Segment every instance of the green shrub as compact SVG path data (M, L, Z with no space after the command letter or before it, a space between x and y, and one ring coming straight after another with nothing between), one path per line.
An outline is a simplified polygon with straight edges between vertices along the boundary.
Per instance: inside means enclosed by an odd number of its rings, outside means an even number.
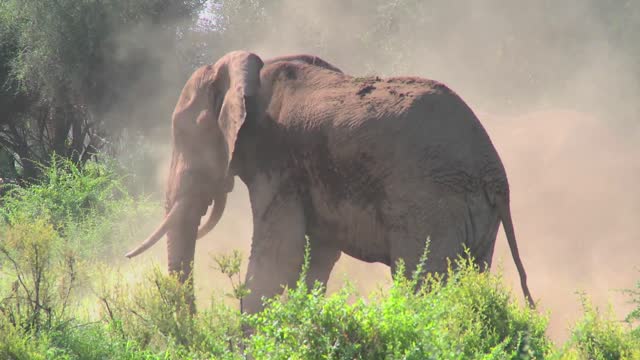
M53 154L48 165L40 165L43 175L40 181L27 187L14 189L9 196L3 200L4 204L1 212L6 221L11 224L21 221L26 217L34 217L43 216L48 217L56 229L63 230L66 224L82 220L97 213L103 213L109 210L109 206L117 202L115 200L127 197L126 190L122 187L113 165L92 161L88 162L81 168L68 159L60 157Z
M0 236L0 273L3 280L0 284L1 294L0 311L15 325L19 325L26 331L38 332L44 328L52 328L65 318L80 278L79 269L82 264L73 251L60 242L58 235L46 219L36 219L29 223L19 223L3 230Z
M5 314L0 314L0 359L33 360L46 359L45 354L50 350L51 346L46 337L36 337L32 331L26 331L13 324Z
M548 319L534 311L520 306L510 298L510 294L505 289L500 274L482 273L470 257L464 259L460 258L456 262L456 271L449 270L446 283L436 279L429 282L430 290L422 292L416 309L426 309L421 311L424 317L431 322L433 338L432 342L436 350L436 358L473 358L496 359L542 359L550 353L552 343L545 336Z
M39 182L24 188L15 188L3 197L0 212L5 227L31 222L35 218L47 218L53 227L70 247L85 257L96 257L105 258L122 257L122 253L130 243L144 236L149 228L139 224L146 224L146 220L162 211L160 206L146 199L133 199L127 192L115 162L106 160L102 162L90 161L80 168L70 160L53 155L49 166L41 166L44 176Z
M499 277L486 273L481 273L473 261L460 258L456 263L457 271L449 270L446 282L431 276L426 277L424 286L416 292L417 278L407 280L401 263L394 277L393 286L387 294L371 297L368 302L360 300L352 304L347 303L350 293L347 289L328 297L323 296L323 288L317 284L311 289L307 288L302 276L295 289L287 289L282 297L268 300L263 312L250 317L250 322L255 328L255 334L249 341L249 351L257 359L516 359L542 359L552 351L551 343L545 336L547 319L526 308L521 308L511 300Z
M77 313L78 291L82 281L86 280L83 269L83 263L63 241L46 218L35 218L30 223L19 222L10 227L3 228L0 237L0 312L0 352L1 358L18 359L60 358L64 351L60 350L56 342L77 325L73 318ZM87 345L87 349L96 348Z
M632 333L626 330L622 323L616 320L612 308L608 308L607 312L601 313L590 301L583 293L581 299L584 316L576 322L572 329L571 337L559 358L566 359L591 359L595 360L622 359L640 359L640 341L634 337Z
M309 247L296 287L266 301L265 311L252 315L245 315L214 298L193 316L187 301L189 289L156 267L120 270L116 260L133 240L137 240L149 230L141 224L161 210L157 203L129 196L115 165L109 162L91 162L81 169L66 160L53 158L41 182L25 188L16 188L3 197L0 215L0 359L243 359L248 354L258 359L640 359L640 332L615 321L611 313L601 314L583 297L584 317L574 325L571 339L561 349L555 349L545 334L548 319L512 300L499 274L482 272L469 256L457 258L444 278L423 274L421 266L411 278L406 277L403 262L399 263L390 289L353 301L354 290L349 286L330 296L325 296L323 286L316 284L309 289L305 282L309 261ZM232 288L231 296L241 301L248 291L240 276L242 257L238 251L229 256L212 257L217 269L229 277ZM639 319L640 310L635 310L626 319L631 324ZM639 305L640 291L628 291ZM243 336L246 325L252 330L252 337Z
M91 279L87 264L96 265L116 252L120 255L133 238L139 238L146 229L138 224L159 208L145 199L136 201L126 193L113 162L89 162L81 170L70 161L53 156L50 166L43 168L44 177L40 182L24 188L15 188L3 197L0 214L0 358L21 359L41 358L70 359L139 358L149 358L150 354L131 340L113 337L110 341L97 341L112 333L90 314L91 306L85 301L90 297Z
M630 302L635 305L635 309L630 312L627 316L625 320L632 328L631 335L640 342L640 326L637 326L640 321L640 281L638 281L634 289L630 289L624 290L624 293L631 298Z
M144 272L144 276L137 282L132 284L122 283L123 274L113 273L111 279L103 279L99 282L101 286L97 293L101 307L101 317L112 335L124 341L131 341L140 347L156 353L163 353L170 358L182 359L191 356L197 358L238 359L241 339L240 322L241 318L240 313L226 306L221 302L213 300L209 307L199 310L196 316L191 316L188 301L188 288L178 282L177 277L164 274L158 267L154 266Z

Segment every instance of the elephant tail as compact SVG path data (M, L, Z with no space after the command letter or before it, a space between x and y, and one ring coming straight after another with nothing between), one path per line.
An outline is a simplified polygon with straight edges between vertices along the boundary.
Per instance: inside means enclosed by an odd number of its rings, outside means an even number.
M499 196L496 200L497 208L500 216L510 249L514 261L519 274L522 289L525 297L529 305L532 309L535 309L535 305L527 285L526 277L526 273L522 262L519 253L516 241L514 228L511 216L511 213L508 194L507 196Z

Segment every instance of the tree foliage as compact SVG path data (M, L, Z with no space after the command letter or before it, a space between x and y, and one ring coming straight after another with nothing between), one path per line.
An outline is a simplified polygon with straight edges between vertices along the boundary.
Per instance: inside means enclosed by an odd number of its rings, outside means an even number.
M60 0L56 1L6 0L0 4L0 148L15 158L24 177L37 175L37 168L26 159L46 162L53 151L80 164L98 149L119 151L133 147L119 142L124 133L150 137L150 129L157 128L166 133L170 123L168 118L184 80L196 65L213 62L229 50L248 49L266 57L302 51L322 56L352 74L408 75L416 74L441 80L464 93L465 99L487 111L521 110L523 106L552 105L573 105L633 124L640 105L634 100L640 92L639 50L633 38L640 29L640 5L634 1L604 2L595 0L558 2L547 0L525 3L506 2L502 0L446 2L407 0L187 0L183 1L155 0Z
M178 52L177 44L180 34L192 27L205 0L195 0L176 2L165 0L143 0L84 1L70 0L49 1L27 0L10 0L0 3L0 40L0 79L2 86L0 104L4 109L0 118L0 145L12 154L22 167L26 177L37 175L37 167L33 166L32 161L46 162L51 151L81 163L135 122L127 117L136 104L132 96L140 92L145 93L163 85L162 72L167 71L166 64L171 64L176 74L190 69Z

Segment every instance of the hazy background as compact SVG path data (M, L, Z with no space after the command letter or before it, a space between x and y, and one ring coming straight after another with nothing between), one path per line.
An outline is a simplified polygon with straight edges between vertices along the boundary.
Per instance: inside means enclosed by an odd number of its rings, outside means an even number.
M621 319L628 311L627 298L615 290L634 286L639 277L637 257L640 237L640 193L634 186L640 182L640 159L637 148L640 135L637 118L639 66L633 35L640 6L622 2L611 5L593 1L456 1L302 1L255 2L254 13L238 14L247 3L232 0L211 6L206 19L227 19L224 45L211 50L210 62L230 49L250 49L264 58L281 54L307 52L318 55L351 74L418 75L442 81L459 93L479 115L504 161L512 188L512 208L519 246L528 276L530 288L543 310L551 310L550 334L556 339L565 339L567 326L581 313L577 291L586 291L600 306L612 301ZM236 247L248 254L251 235L251 221L246 188L238 181L219 227L199 243L196 278L204 294L225 281L207 267L207 251L224 252ZM388 285L390 277L386 266L359 262L344 255L333 272L328 288L335 289L346 276L365 292L381 284ZM517 274L502 230L497 241L493 268L501 268L517 299L522 299ZM163 180L165 165L157 172Z

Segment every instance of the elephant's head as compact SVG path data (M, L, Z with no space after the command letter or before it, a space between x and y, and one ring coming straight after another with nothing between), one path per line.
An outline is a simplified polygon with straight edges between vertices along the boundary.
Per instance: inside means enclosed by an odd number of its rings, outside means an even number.
M227 194L233 188L233 176L230 172L230 164L239 131L247 115L247 107L259 89L260 73L263 63L259 57L249 52L236 51L227 54L213 65L204 66L196 70L184 86L172 116L173 152L166 193L166 217L158 228L138 247L125 255L130 258L141 253L153 245L166 233L168 238L168 266L170 272L180 274L180 279L184 282L190 274L194 254L196 238L203 235L213 228L223 213ZM214 205L209 221L198 231L199 221L213 201Z

